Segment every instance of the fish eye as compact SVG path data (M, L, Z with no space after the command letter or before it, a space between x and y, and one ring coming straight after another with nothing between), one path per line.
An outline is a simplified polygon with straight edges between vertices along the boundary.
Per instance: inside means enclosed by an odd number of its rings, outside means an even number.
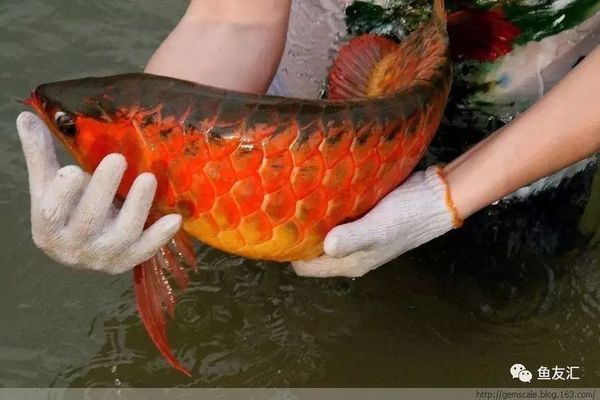
M74 136L76 132L76 128L72 116L62 111L57 111L54 116L55 123L56 125L62 133L68 136Z

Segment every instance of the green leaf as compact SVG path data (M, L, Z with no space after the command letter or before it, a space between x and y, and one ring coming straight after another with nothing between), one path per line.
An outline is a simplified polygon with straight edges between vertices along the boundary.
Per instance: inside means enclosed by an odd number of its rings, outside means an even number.
M358 35L370 32L381 25L389 22L389 21L386 15L386 11L383 7L370 3L361 1L357 1L346 9L346 21L349 34Z

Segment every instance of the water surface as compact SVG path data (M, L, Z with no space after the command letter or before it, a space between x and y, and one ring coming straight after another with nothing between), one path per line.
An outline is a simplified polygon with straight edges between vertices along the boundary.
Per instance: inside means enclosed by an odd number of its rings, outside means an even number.
M479 214L466 227L403 257L359 280L297 278L288 265L248 261L203 247L199 250L202 269L177 308L177 321L168 327L175 353L195 374L191 381L170 368L150 342L136 314L129 273L118 277L69 270L56 264L35 248L30 237L27 174L13 122L23 107L17 102L39 83L89 75L100 75L141 70L146 60L177 21L187 4L183 1L165 2L155 0L114 2L6 0L0 5L0 220L0 270L0 387L53 387L258 386L516 386L507 369L517 361L534 370L541 366L579 366L581 380L571 383L582 386L600 386L600 260L600 249L590 238L597 232L600 179L593 166L560 190L523 203L493 207ZM579 222L587 206L582 230Z

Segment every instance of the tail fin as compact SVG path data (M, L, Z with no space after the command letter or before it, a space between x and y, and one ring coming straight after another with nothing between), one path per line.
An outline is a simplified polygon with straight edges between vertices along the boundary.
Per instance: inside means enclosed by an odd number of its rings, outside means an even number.
M163 357L177 370L191 378L191 372L182 366L173 354L166 333L166 314L173 318L176 303L176 299L171 286L165 274L168 270L181 290L185 290L189 282L189 278L186 270L178 258L181 258L195 269L196 263L195 257L188 238L184 233L180 232L173 239L170 246L163 247L155 257L135 267L134 272L134 289L138 310L143 323L151 339Z

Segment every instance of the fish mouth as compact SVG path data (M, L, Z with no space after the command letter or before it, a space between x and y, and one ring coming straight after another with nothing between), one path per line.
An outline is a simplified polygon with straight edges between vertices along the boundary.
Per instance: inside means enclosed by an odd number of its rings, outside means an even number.
M37 90L32 90L29 97L19 102L25 105L31 107L36 114L40 117L51 130L54 130L53 124L50 118L47 107L49 102L42 97ZM52 133L57 133L56 131Z
M56 136L61 136L56 130L51 120L47 109L48 103L38 92L37 90L32 90L29 97L21 101L21 103L32 108L33 110L43 121L52 133Z
M41 97L36 90L32 90L29 97L18 102L31 107L41 116L45 115L45 107L46 103Z
M52 104L40 94L37 89L31 92L29 97L21 101L21 103L34 109L33 110L44 123L55 138L64 145L75 158L79 162L80 158L75 149L75 142L73 138L69 138L60 132L55 123L51 115L52 113Z
M32 108L39 118L41 118L46 125L52 132L53 134L58 136L58 132L56 132L47 110L48 102L39 94L37 90L32 90L29 97L19 102Z

